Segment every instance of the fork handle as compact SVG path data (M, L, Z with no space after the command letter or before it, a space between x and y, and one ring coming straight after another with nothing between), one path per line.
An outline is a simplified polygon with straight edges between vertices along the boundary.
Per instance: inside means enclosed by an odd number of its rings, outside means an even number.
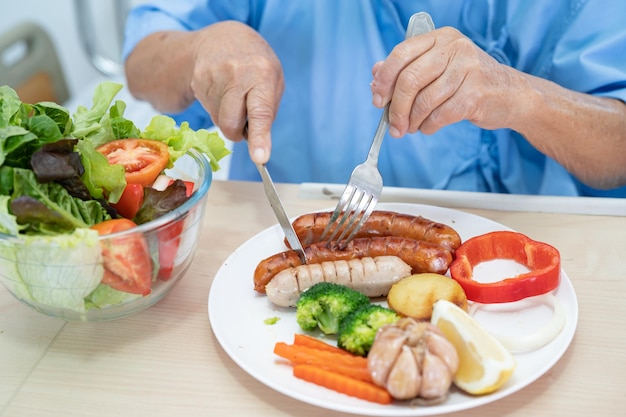
M371 146L367 158L367 163L377 163L380 149L385 134L389 125L389 109L390 103L387 103L384 108L383 113L380 120ZM413 14L409 20L405 36L405 40L434 30L434 24L430 15L425 12L419 12L414 14Z

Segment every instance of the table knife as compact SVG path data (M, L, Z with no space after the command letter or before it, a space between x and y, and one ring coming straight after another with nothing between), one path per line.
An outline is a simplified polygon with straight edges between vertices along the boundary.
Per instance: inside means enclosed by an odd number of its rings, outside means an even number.
M271 178L265 164L256 164L258 170L261 176L267 198L271 206L292 250L296 251L305 265L306 263L306 257L300 241L288 217L287 216L272 179Z

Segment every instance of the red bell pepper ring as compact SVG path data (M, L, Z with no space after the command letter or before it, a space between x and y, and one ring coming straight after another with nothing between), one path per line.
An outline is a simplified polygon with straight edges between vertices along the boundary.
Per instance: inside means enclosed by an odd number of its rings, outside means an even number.
M560 280L560 255L557 249L546 243L535 241L520 233L508 231L496 231L477 236L467 240L456 250L455 259L450 266L451 277L457 281L465 291L468 300L480 303L501 303L517 301L525 298L550 292L558 287ZM529 272L495 282L483 283L473 280L473 268L482 262L503 259L512 260L526 266Z

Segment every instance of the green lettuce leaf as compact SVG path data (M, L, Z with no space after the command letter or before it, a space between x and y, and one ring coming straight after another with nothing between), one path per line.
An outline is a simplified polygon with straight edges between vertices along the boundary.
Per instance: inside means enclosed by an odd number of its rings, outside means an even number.
M9 86L4 85L0 87L0 128L3 128L12 125L11 121L16 112L18 112L21 105L21 101L18 96L16 92Z
M32 204L24 206L29 211L25 214L29 219L27 232L48 234L65 233L74 228L85 228L111 218L110 216L98 201L94 200L85 201L72 197L65 188L58 184L54 183L39 184L36 180L34 173L30 170L15 168L13 173L14 179L13 202L21 197L30 197L40 203L39 212L32 213ZM15 206L11 210L19 219L22 214ZM45 212L46 208L55 214Z
M196 131L190 128L187 122L181 123L180 128L176 127L175 121L170 117L163 115L157 115L152 118L150 123L141 133L142 138L157 140L164 142L169 145L170 157L170 166L180 157L193 148L206 155L209 159L213 172L219 170L219 160L231 153L225 146L225 142L217 132L212 132L205 129L199 129Z
M71 132L73 128L73 122L69 110L61 105L51 102L41 102L34 105L33 108L37 113L39 115L44 115L54 122L57 126L62 138L68 136Z
M94 291L85 298L85 308L88 310L94 308L102 308L128 302L141 297L141 295L124 292L114 289L106 284L101 284L96 287Z
M29 143L38 141L37 135L20 126L7 126L5 127L0 127L0 165L4 165L8 159L12 165L22 166L22 163L15 163L15 161L20 161L27 158L30 159L30 154L23 152L19 152Z
M125 170L123 166L118 164L109 164L105 156L95 150L93 143L89 141L79 141L76 148L80 154L82 163L85 171L82 178L90 193L94 198L98 199L102 198L106 195L109 202L114 204L118 202L126 185Z
M83 106L78 106L74 118L74 128L72 132L73 137L78 138L84 138L90 136L92 139L109 134L101 123L104 116L108 114L108 110L114 98L123 87L121 84L110 82L102 82L95 88L92 101L92 107L89 109ZM93 144L97 147L99 144Z
M0 195L0 233L17 236L21 228L17 222L17 218L11 213L9 209L10 197L7 195Z
M11 195L13 189L14 179L14 168L9 166L0 166L0 195L4 195L7 196Z
M63 136L56 122L48 116L44 114L34 115L28 118L26 124L27 130L36 135L40 143L49 143L57 141L63 138Z
M0 239L0 276L5 284L20 297L32 301L56 307L82 311L86 309L84 298L98 286L104 273L101 256L101 249L96 231L88 229L77 229L72 233L54 236L23 236L18 240Z
M108 121L113 137L117 139L128 138L138 138L140 134L139 130L131 120L124 118L124 112L126 108L126 104L123 101L119 100L109 109L109 117Z

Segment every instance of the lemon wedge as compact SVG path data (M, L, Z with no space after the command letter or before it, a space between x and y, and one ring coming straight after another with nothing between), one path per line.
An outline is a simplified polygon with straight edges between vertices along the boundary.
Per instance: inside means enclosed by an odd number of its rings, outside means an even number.
M456 348L459 358L459 367L453 379L455 385L468 393L475 395L487 394L495 391L505 384L514 372L516 365L516 361L513 355L492 335L465 311L447 300L439 300L434 304L431 322L439 328Z

